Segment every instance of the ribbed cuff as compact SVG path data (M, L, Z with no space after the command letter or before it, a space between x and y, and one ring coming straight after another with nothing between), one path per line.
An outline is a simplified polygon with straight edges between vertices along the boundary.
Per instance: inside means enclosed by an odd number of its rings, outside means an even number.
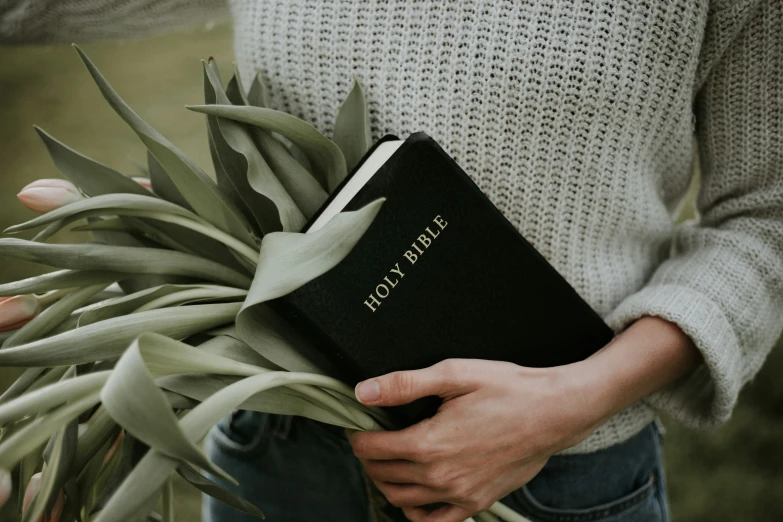
M737 338L727 318L715 302L698 292L682 285L658 285L646 287L625 299L607 318L607 322L616 332L620 332L636 320L644 316L656 316L678 325L683 332L691 338L703 356L703 364L692 373L648 397L645 402L687 426L698 428L712 428L728 420L742 384L742 362Z

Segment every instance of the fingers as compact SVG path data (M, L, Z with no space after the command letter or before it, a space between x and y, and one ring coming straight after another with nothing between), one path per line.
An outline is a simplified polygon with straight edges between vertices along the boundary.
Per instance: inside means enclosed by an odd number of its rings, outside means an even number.
M397 484L391 483L374 481L378 488L392 505L399 507L409 507L422 506L439 502L443 500L443 494L436 491L430 488L416 484Z
M367 460L414 460L418 455L423 453L422 445L418 439L410 434L411 428L399 431L355 432L348 435L348 439L353 449L354 455L360 459Z
M449 504L450 505L443 506L431 511L420 507L406 507L402 508L405 515L411 522L462 522L471 517L473 513L470 512L461 507Z
M7 502L12 492L12 481L10 473L4 469L0 469L0 508L4 506Z
M447 360L430 367L419 370L395 372L361 382L357 386L355 391L357 399L364 404L375 406L397 406L407 404L417 399L431 395L435 395L447 398L466 393L471 390L466 380L466 372L462 371L462 360Z
M403 484L421 483L422 472L418 466L412 462L404 460L361 460L362 463L368 476L377 482L385 482Z

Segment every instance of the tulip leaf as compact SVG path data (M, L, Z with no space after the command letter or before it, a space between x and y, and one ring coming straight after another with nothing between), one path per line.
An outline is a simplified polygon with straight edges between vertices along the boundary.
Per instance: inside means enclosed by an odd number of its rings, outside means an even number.
M188 464L182 464L177 467L177 471L183 479L201 492L212 497L221 502L239 511L256 517L265 518L263 513L260 509L250 502L243 499L204 476Z
M32 342L0 351L0 366L55 366L90 363L119 357L131 341L144 332L156 332L175 339L182 339L199 332L224 324L233 322L240 307L239 303L193 305L155 310L109 319Z
M284 188L307 219L313 216L326 200L328 196L326 192L303 164L295 158L285 145L270 133L261 128L253 127L252 136L260 152ZM256 76L251 87L252 94L245 95L238 70L235 66L235 72L226 89L226 94L233 105L252 105L260 107L266 107L266 88L261 84L260 73ZM251 104L251 97L256 102Z
M237 193L251 212L262 231L266 233L282 230L299 230L305 225L305 219L301 212L274 174L256 147L246 129L240 124L232 120L208 116L212 137L223 171L232 183ZM213 62L204 63L205 87L207 101L225 104L230 103L222 87Z
M252 82L247 96L248 102L245 104L263 108L269 108L268 95L268 89L259 72L258 71Z
M53 223L59 223L59 228L71 222L87 217L106 215L142 215L146 212L168 214L185 217L200 223L206 223L203 219L184 208L170 202L147 195L121 194L107 194L88 198L72 203L46 213L26 222L6 228L5 233L13 233ZM49 232L49 236L53 234L56 230Z
M213 426L224 416L251 397L259 393L276 387L294 384L309 384L319 386L345 386L327 377L285 372L271 372L246 378L219 390L193 409L179 421L180 427L189 440L195 443L203 439L209 429ZM171 458L152 448L138 463L98 515L94 522L125 522L137 513L142 505L142 501L150 498L163 484L178 465L178 461Z
M247 292L229 287L223 287L211 285L186 285L167 284L141 290L137 292L94 304L79 310L78 326L81 327L110 318L132 313L141 307L161 298L175 294L181 294L188 290L203 290L215 300L223 298L227 295L241 296ZM192 302L191 298L173 300L177 305L186 302Z
M283 369L261 355L254 350L243 341L238 338L227 335L218 335L198 345L198 349L210 353L231 359L240 362L272 370L279 370Z
M227 85L225 91L230 103L236 105L250 105L248 97L242 84L241 77L235 63L234 68L234 73Z
M264 129L254 128L254 138L259 150L284 188L289 194L306 218L311 218L320 208L328 197L327 193L305 167L289 152L284 145Z
M103 270L59 270L8 283L0 284L0 296L9 296L34 293L42 293L52 290L95 284L103 282L109 283L118 281L128 277L127 274Z
M372 143L369 115L363 91L358 80L355 76L352 89L338 112L334 127L333 140L341 149L345 158L347 170L350 172L359 162L371 147Z
M63 464L68 465L68 462L63 463L64 449L66 439L67 427L60 430L50 441L50 457L47 461L47 466L42 474L40 486L38 491L34 496L28 508L23 514L21 522L35 522L42 518L47 508L51 509L52 506L48 506L50 498L54 496L54 501L59 493L59 488L55 489L57 482L58 475L63 473Z
M239 335L245 342L267 359L288 370L316 373L335 373L331 365L319 351L308 347L308 342L292 328L288 327L273 311L262 304L287 294L328 271L339 263L351 250L370 226L384 200L378 200L356 211L339 213L322 228L312 233L292 233L280 232L267 235L262 240L259 262L253 282L236 322Z
M57 169L62 174L88 196L95 196L113 193L126 193L150 196L150 192L132 179L94 160L83 155L57 140L42 129L35 125L35 130L43 141Z
M370 226L385 200L379 199L357 210L338 213L322 228L312 233L300 233L278 232L264 236L261 246L259 261L248 299L244 307L278 298L289 293L330 270L346 257Z
M110 371L102 371L56 382L27 393L21 396L0 405L0 426L13 422L25 416L43 413L65 403L99 391L109 377Z
M168 456L182 461L192 463L225 479L232 480L223 470L211 463L207 457L182 431L175 415L161 390L156 386L139 349L138 342L134 342L122 355L101 392L101 398L104 408L117 423L142 442Z
M252 244L256 240L249 225L235 205L224 195L210 178L178 149L137 115L116 93L89 59L79 48L75 48L105 99L120 117L129 125L160 164L177 189L192 207L196 213L220 229L233 235L247 244Z
M160 197L170 202L192 211L193 209L182 195L164 169L152 153L148 149L147 154L147 161L150 180L153 192Z
M95 285L87 286L78 288L44 310L23 326L12 336L3 343L2 348L7 348L29 342L44 336L69 317L72 312L85 304L94 296L103 290L107 286L106 282Z
M266 84L263 80L260 72L258 72L252 81L250 89L247 95L247 103L244 104L262 108L269 108L268 93L268 88ZM289 140L277 133L272 136L278 141L282 141L284 146L292 157L309 173L313 172L312 166L306 155L302 152L300 148L290 142Z
M41 445L56 431L99 402L99 393L95 392L82 397L38 418L23 428L4 439L0 444L0 469L12 469L23 458Z
M216 262L188 254L163 249L86 244L65 245L61 244L45 244L10 238L0 238L0 254L45 265L76 270L105 270L133 274L142 274L175 275L208 280L241 288L247 288L251 281L245 276Z
M307 155L315 169L318 180L323 187L331 191L344 179L347 174L345 160L339 147L311 125L296 117L283 112L265 108L244 106L220 105L197 105L187 107L191 110L260 127L270 131L279 133L297 146Z

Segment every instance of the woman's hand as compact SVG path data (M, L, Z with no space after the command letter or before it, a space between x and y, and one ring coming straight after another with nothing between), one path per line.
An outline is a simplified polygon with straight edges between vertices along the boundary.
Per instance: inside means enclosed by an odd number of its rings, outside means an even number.
M391 503L402 508L408 518L415 522L461 522L534 478L552 455L581 441L609 417L653 391L692 370L699 361L698 353L684 334L672 324L657 318L643 318L588 360L565 366L543 369L525 368L510 363L480 360L448 360L425 369L392 373L357 385L357 398L365 404L376 406L402 405L424 396L437 395L445 400L435 416L403 430L395 432L352 433L349 438L355 454L362 462L369 476ZM440 503L447 504L429 510L426 506Z
M598 415L590 412L588 402L564 369L531 369L504 362L451 359L422 370L393 373L371 381L357 388L357 395L365 404L390 406L404 404L428 395L439 395L445 402L434 417L398 432L354 433L350 438L355 454L362 462L368 474L391 503L402 508L410 520L463 521L529 481L539 472L551 455L574 444L589 434ZM434 503L448 503L432 513L419 507Z

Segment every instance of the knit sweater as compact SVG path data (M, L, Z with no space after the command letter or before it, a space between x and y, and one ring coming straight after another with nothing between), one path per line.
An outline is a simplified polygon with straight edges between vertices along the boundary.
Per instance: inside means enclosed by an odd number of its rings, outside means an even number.
M425 130L451 154L510 221L618 332L642 316L658 316L677 324L693 340L704 360L695 372L615 416L569 452L590 452L618 443L635 434L660 411L690 426L712 427L728 419L742 385L754 376L781 332L783 302L783 2L777 0L676 0L641 2L633 0L385 0L235 0L229 10L234 19L236 59L246 83L258 71L271 88L270 105L302 117L330 136L336 111L357 75L363 85L369 102L373 137ZM0 33L6 41L64 41L135 35L219 15L220 3L207 0L90 0L72 1L12 0L0 9ZM671 215L691 182L694 133L701 159L702 181L698 199L700 219L675 230Z

